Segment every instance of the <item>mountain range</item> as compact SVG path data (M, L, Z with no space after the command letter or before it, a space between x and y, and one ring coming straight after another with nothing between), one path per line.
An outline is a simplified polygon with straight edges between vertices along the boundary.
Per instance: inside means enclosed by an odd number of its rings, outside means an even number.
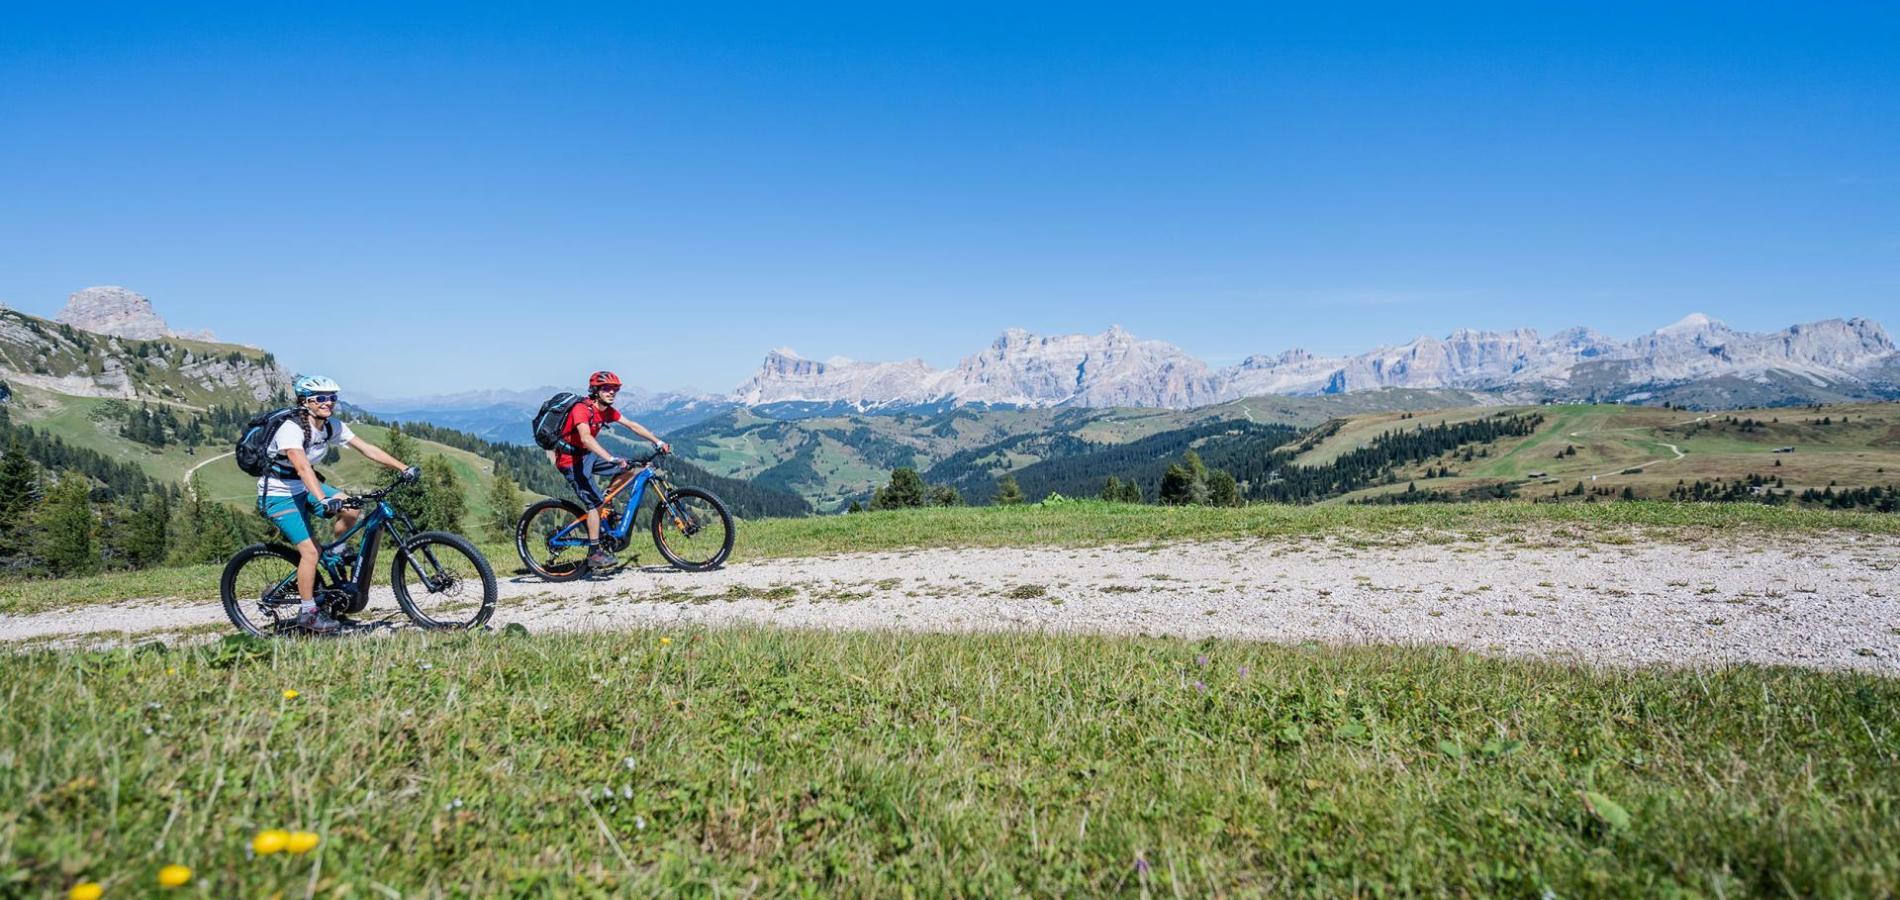
M1688 394L1709 394L1706 382L1722 382L1713 392L1733 394L1731 404L1710 395L1706 406L1893 395L1900 380L1900 352L1879 324L1862 318L1824 320L1765 333L1741 332L1700 313L1636 338L1619 341L1587 328L1571 328L1546 337L1531 329L1498 332L1459 330L1442 339L1425 337L1352 356L1325 357L1297 349L1249 357L1233 367L1216 369L1166 342L1139 339L1117 326L1099 335L1038 336L1015 328L950 370L934 370L919 359L900 362L812 361L785 349L769 352L758 372L727 399L741 405L844 403L860 407L985 404L1035 407L1050 406L1191 408L1250 396L1335 394L1390 388L1503 391L1517 399L1596 399L1638 402Z

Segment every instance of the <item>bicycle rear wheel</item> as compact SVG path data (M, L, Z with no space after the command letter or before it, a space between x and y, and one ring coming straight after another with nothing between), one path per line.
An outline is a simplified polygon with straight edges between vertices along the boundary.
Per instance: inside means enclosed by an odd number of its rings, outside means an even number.
M566 500L548 499L530 506L519 521L516 530L516 547L523 564L534 574L546 580L561 582L577 579L587 572L585 561L587 553L585 524L577 525L557 546L555 536L584 516L585 512L575 503Z
M490 564L475 546L462 536L441 532L424 532L411 538L398 551L392 564L391 584L399 605L414 623L425 629L462 629L480 627L493 613L498 595L496 580Z
M659 553L674 567L688 571L703 571L716 568L724 562L733 547L735 536L733 518L723 502L710 492L699 488L687 487L670 491L661 498L652 510L651 533Z
M272 637L288 628L297 615L300 603L295 582L298 555L293 549L273 544L254 544L241 549L228 562L220 578L220 592L223 608L233 625L244 633L260 637Z

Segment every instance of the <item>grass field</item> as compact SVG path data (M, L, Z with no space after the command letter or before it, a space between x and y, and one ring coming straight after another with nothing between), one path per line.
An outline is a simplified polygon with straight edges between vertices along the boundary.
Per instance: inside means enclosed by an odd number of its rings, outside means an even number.
M1539 504L1520 502L1385 507L1260 505L1237 508L1175 507L1073 501L1043 506L936 508L792 519L740 521L732 560L826 555L908 548L1074 546L1246 538L1313 538L1331 535L1374 542L1407 541L1430 537L1515 533L1530 539L1557 528L1587 540L1594 534L1625 542L1634 534L1654 539L1717 540L1738 530L1812 534L1833 530L1900 535L1900 516L1755 505L1645 501L1584 504ZM0 582L0 614L25 614L56 608L146 597L215 598L219 566L193 566L55 580ZM490 542L481 545L504 577L520 568L513 545ZM630 550L649 560L657 559L649 540L639 531Z
M1406 489L1408 484L1449 493L1503 483L1519 484L1522 497L1544 497L1578 484L1620 492L1625 486L1644 499L1665 497L1679 482L1724 481L1758 475L1793 489L1900 485L1900 403L1848 403L1819 409L1770 409L1703 412L1610 405L1559 405L1507 410L1544 415L1545 421L1532 436L1501 440L1486 448L1488 455L1467 462L1450 453L1400 470L1397 484L1368 488L1328 502L1342 503ZM1299 458L1304 465L1328 462L1387 431L1465 420L1498 413L1498 408L1425 411L1408 420L1396 412L1355 417L1333 436ZM1429 479L1426 471L1448 465L1456 475ZM1728 420L1754 419L1759 425L1746 431Z
M6 660L0 736L0 882L9 894L56 894L83 880L103 883L107 896L149 894L162 865L190 866L194 893L212 896L727 894L879 895L1408 893L1521 896L1884 896L1900 881L1899 682L1868 676L1743 668L1701 672L1607 671L1482 659L1451 651L1299 648L1167 640L727 631L569 636L419 634L349 642L218 643L193 649L21 654ZM306 856L251 854L251 837L271 828L314 831L322 843Z

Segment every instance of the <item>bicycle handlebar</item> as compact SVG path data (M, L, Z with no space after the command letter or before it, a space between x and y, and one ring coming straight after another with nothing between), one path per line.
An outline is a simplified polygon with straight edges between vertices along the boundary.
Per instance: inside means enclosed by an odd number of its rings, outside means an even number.
M399 479L379 489L361 494L350 496L343 501L343 507L347 509L360 509L381 502L389 495L397 490L410 484Z

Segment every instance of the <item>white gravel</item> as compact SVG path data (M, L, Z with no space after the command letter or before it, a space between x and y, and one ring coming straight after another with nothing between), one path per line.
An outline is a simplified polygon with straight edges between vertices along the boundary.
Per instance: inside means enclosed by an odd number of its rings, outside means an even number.
M1453 645L1485 653L1574 660L1609 665L1762 663L1900 674L1900 539L1851 534L1706 539L1705 543L1607 542L1597 537L1408 538L1380 546L1335 539L1221 541L1133 547L929 550L750 562L698 575L651 567L564 586L505 576L494 627L517 621L534 631L688 627L750 624L823 629L1145 634L1289 642ZM65 645L200 632L225 621L217 603L137 602L0 618L0 640ZM371 607L394 610L385 589Z

